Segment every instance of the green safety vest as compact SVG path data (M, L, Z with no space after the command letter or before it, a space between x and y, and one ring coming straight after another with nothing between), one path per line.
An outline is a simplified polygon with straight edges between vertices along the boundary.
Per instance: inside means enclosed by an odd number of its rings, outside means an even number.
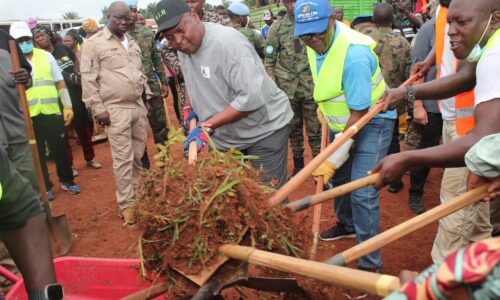
M60 113L58 92L52 77L51 67L48 56L50 54L44 50L34 48L32 60L34 73L33 80L33 86L26 91L31 118L40 114L49 115Z
M500 30L498 29L496 29L495 33L491 36L484 48L482 52L480 60L481 60L481 58L485 56L486 53L493 48L496 47L500 46Z
M335 25L339 27L338 33L327 55L319 73L317 72L316 57L316 52L310 47L306 48L314 84L314 99L321 110L330 129L336 132L343 132L350 115L350 111L345 98L344 91L342 88L342 81L345 59L349 45L353 44L358 45L364 45L370 47L377 61L377 70L371 79L372 85L371 104L372 108L382 96L386 89L386 84L383 78L378 61L378 57L373 51L376 45L375 41L367 36L349 28L337 21Z

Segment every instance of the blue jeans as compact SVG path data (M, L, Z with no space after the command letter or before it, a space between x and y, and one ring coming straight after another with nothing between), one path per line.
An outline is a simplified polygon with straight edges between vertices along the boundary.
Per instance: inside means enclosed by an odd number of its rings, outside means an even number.
M377 162L386 156L391 140L395 120L380 118L372 120L364 126L357 136L351 149L349 159L335 172L334 176L331 180L332 186L338 186L367 176L367 172L373 168ZM379 193L372 185L358 190L351 193L334 199L334 207L335 213L340 224L347 230L352 232L356 231L356 242L360 243L380 233ZM381 253L377 251L362 257L358 262L358 267L371 268L382 268Z

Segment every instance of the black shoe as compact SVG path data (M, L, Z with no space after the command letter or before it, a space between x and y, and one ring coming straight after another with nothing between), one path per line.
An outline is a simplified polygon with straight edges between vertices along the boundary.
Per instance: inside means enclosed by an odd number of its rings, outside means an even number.
M421 195L410 194L409 199L409 206L412 211L416 214L420 214L426 211L426 209L423 203L423 196Z
M404 186L403 182L400 179L399 181L389 184L388 191L392 193L398 193Z
M321 233L319 237L322 241L332 241L344 238L355 238L357 233L348 231L339 223L336 223L338 224L329 229Z
M146 171L150 169L150 161L147 153L146 150L141 158L141 161L143 169Z
M304 161L303 157L294 156L293 158L294 164L294 168L292 172L292 175L287 179L289 180L298 173L304 168Z

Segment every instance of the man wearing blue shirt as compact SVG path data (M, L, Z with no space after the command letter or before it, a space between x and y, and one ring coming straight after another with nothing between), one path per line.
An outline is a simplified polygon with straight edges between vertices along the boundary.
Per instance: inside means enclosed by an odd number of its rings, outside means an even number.
M369 37L351 29L342 23L335 21L332 9L327 0L298 0L295 5L295 24L294 35L300 37L308 46L308 57L315 85L314 98L330 128L332 140L339 137L342 133L364 115L376 103L386 90L386 86L380 70L378 59L373 51L376 43ZM350 139L314 172L313 176L324 176L325 183L332 180L334 187L366 176L367 172L382 158L387 154L396 115L394 110L377 116L361 129L354 139ZM379 193L371 186L356 191L348 195L336 198L334 202L335 213L339 222L330 229L320 234L321 240L328 241L355 236L358 243L365 241L379 233ZM382 266L380 252L377 251L361 258L358 263L359 269L379 271Z

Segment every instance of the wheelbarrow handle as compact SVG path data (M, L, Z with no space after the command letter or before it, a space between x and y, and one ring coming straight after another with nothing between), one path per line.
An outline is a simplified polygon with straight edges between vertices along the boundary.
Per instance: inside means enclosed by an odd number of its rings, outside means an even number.
M6 268L0 265L0 276L4 277L5 278L11 282L14 283L18 282L21 278Z

